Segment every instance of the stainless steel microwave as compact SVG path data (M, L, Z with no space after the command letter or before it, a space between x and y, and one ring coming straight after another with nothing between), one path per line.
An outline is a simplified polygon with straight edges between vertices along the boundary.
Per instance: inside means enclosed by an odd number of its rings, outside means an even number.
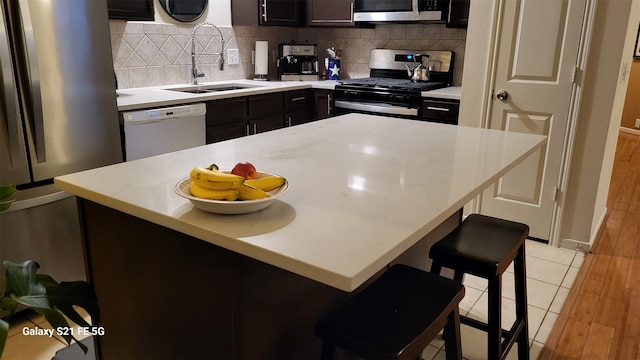
M443 14L449 1L437 0L355 0L354 7L354 21L385 22L407 22L436 21L443 20Z

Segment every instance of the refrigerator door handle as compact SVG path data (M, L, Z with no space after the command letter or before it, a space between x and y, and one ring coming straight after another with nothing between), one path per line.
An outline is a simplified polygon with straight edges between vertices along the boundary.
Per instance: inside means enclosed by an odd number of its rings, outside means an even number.
M30 181L30 175L26 147L23 135L22 120L14 70L14 62L11 51L10 42L10 29L4 25L9 23L5 15L6 8L2 7L0 11L0 52L0 103L4 106L0 106L0 140L8 146L0 148L0 161L2 165L2 172L0 172L0 183L25 183Z
M6 127L8 134L8 140L10 151L10 156L12 164L17 163L19 159L15 158L21 153L20 144L18 140L21 136L19 124L19 105L16 90L16 85L13 74L13 63L10 52L7 29L4 27L0 27L0 58L2 87L0 93L4 99L5 106L0 109L3 110L2 119L6 120L2 126ZM0 19L4 25L6 22L3 11L0 11Z
M58 190L50 193L35 197L15 200L7 210L3 211L7 213L14 212L49 204L58 201L74 196L74 195L64 191Z
M30 81L23 84L31 111L24 119L31 124L27 128L31 133L36 159L38 163L42 163L46 161L45 139L44 132L44 119L42 105L42 100L40 86L40 80L34 32L32 20L29 7L29 0L19 0L19 7L22 24L23 33L22 33L24 44L23 43L24 54L27 64L27 69L24 70Z

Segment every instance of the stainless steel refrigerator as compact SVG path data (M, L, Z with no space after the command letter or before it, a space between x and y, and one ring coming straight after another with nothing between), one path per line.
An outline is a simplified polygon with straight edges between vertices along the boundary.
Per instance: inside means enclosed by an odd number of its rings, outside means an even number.
M122 158L106 0L0 0L2 5L0 35L0 184L17 184L20 191L10 209L0 213L0 260L19 262L29 259L39 261L42 272L50 274L58 281L84 280L85 274L79 220L75 198L54 188L52 179L56 176L120 162Z

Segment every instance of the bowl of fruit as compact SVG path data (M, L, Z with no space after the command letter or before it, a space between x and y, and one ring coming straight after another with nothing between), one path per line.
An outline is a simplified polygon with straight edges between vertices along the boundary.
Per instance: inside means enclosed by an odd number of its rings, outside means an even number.
M261 210L272 204L274 200L283 194L288 190L289 184L285 178L273 173L257 171L254 165L248 162L240 162L230 171L222 171L214 163L208 167L197 167L191 170L189 177L181 180L175 185L174 190L178 195L187 199L196 207L207 212L222 214L242 214Z

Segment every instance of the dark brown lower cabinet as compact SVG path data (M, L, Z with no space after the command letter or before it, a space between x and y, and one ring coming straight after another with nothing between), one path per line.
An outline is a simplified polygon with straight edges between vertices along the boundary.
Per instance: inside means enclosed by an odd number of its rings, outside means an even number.
M206 134L206 141L208 144L232 139L241 137L247 135L247 126L246 121L243 121L221 125L207 127Z
M315 106L315 119L318 120L326 118L333 116L333 91L329 90L315 90L314 96Z
M305 89L303 90L290 91L284 93L284 122L285 126L293 126L308 122L314 118L313 113L313 90Z
M283 114L283 97L282 93L272 93L259 95L218 100L214 100L207 102L207 107L206 122L207 126L206 135L206 142L211 143L222 141L280 128L284 127Z
M248 134L250 135L282 128L283 126L283 119L282 114L276 114L270 116L249 120L248 125Z

